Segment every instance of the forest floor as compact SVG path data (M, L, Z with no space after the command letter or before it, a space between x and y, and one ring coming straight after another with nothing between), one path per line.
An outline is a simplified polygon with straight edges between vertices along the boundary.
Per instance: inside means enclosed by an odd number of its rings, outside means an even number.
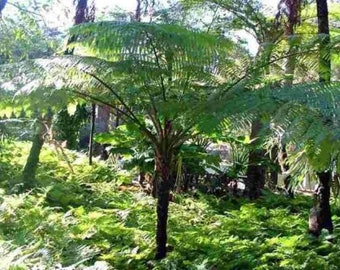
M312 199L308 196L299 195L294 199L288 199L282 195L266 192L261 199L251 202L243 198L219 197L198 193L194 196L187 194L175 194L170 206L168 229L169 244L175 248L161 263L153 260L155 244L155 200L138 189L121 184L128 181L133 176L126 172L122 172L97 161L93 167L87 166L85 156L68 150L67 154L72 163L73 174L66 162L61 159L52 148L45 147L41 156L41 162L37 177L40 186L29 193L17 194L15 189L20 181L20 174L29 150L29 144L21 142L9 143L0 143L0 269L68 269L102 270L107 269L223 269L256 270L275 269L340 269L340 221L338 217L340 210L333 202L335 233L331 236L324 232L318 241L307 234L309 209L312 205Z

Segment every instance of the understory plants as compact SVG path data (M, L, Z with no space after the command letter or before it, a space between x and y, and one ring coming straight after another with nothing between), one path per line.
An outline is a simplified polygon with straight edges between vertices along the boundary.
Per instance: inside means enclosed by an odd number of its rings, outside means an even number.
M279 194L266 192L261 199L253 201L229 196L218 197L201 193L189 194L174 194L169 210L171 214L169 222L173 232L169 237L169 245L175 247L163 261L153 261L155 245L155 229L154 222L156 201L133 185L120 185L119 172L113 171L98 160L91 169L77 152L65 151L73 163L76 174L72 174L62 158L46 146L42 152L43 158L37 173L38 187L26 193L15 194L15 179L23 165L19 152L24 156L29 150L28 143L22 142L1 144L0 166L1 170L0 209L0 269L93 269L89 266L100 265L105 269L333 269L339 269L339 217L333 216L335 227L334 235L329 235L325 231L318 240L307 235L307 219L312 201L310 197L299 195L294 199L289 199Z

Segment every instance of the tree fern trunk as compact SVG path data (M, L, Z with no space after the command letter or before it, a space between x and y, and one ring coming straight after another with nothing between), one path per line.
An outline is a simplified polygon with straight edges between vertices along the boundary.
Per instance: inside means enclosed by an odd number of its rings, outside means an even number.
M91 111L91 126L89 140L89 165L92 165L93 155L94 137L95 128L96 110L96 105L94 104L92 104Z
M158 175L162 176L158 179L157 188L157 199L158 197L157 206L157 217L156 240L156 252L155 259L159 260L165 258L167 249L166 247L167 241L167 231L168 209L169 205L170 185L170 174L171 168L170 163L171 165L170 159L163 155L157 153L156 160L156 164Z
M260 197L262 193L262 189L264 188L265 180L265 169L263 165L259 164L260 160L263 158L263 154L264 154L262 150L251 151L249 158L249 162L247 172L247 177L245 181L245 195L249 197L251 199L256 199Z
M271 189L269 190L275 191L277 189L278 181L278 171L275 169L271 169L270 173L270 177L268 187Z
M158 179L158 175L156 171L152 177L151 184L151 193L152 197L157 198L157 189L158 189L157 185Z
M43 124L39 121L37 121L35 125L35 129L33 137L32 144L27 161L25 165L22 173L23 185L23 190L25 191L29 189L34 187L36 184L36 171L38 166L40 153L44 143L44 137L45 129Z
M156 242L157 246L155 258L156 259L158 260L166 257L167 232L168 209L169 203L169 195L170 191L169 186L169 182L170 181L161 179L161 181L159 181L158 190L157 215L157 219Z
M320 184L319 191L319 204L318 206L321 211L320 210L321 220L321 228L327 229L331 234L333 231L333 225L331 216L330 199L330 182L332 175L330 171L326 171L328 172L322 172L317 174L319 179Z
M251 149L249 153L249 158L248 165L245 182L245 195L251 199L255 199L260 197L263 188L265 183L265 168L262 163L265 153L263 149L261 149L257 138L261 128L263 124L259 120L255 120L252 124L250 139L255 139L251 144Z
M328 172L321 172L317 173L319 180L319 187L315 192L316 204L314 208L312 208L309 220L309 232L317 237L321 234L322 229L327 229L331 234L333 231L333 225L331 217L330 198L330 186L331 172L327 171Z
M285 191L290 198L294 198L294 190L292 186L291 176L288 175L288 176L284 178L284 185ZM282 150L281 157L282 155L283 168L286 173L289 169L289 165L287 162L287 153L286 146L284 143L282 146L281 152Z
M96 118L96 132L99 133L104 133L109 132L110 128L110 123L111 109L109 106L103 105L98 105L98 108ZM101 160L107 160L109 155L105 148L109 145L105 144L100 144L96 142L95 141L94 148L94 155L98 156L99 155Z
M277 155L278 157L278 146L276 145L271 149L270 160L270 176L268 180L268 186L272 191L276 190L278 183L278 173L279 169L278 160Z

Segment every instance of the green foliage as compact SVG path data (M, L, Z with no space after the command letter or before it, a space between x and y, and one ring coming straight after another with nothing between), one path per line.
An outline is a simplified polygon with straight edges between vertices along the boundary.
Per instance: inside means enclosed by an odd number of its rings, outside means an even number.
M76 47L75 53L88 55L86 57L72 56L55 58L50 60L42 59L33 62L34 72L41 73L35 84L30 84L23 93L36 93L38 85L55 86L59 89L70 89L82 97L107 104L119 104L130 108L125 113L136 122L137 119L144 124L142 119L146 113L155 126L166 118L172 119L173 126L177 129L189 127L201 118L193 111L202 109L202 103L214 92L217 85L225 79L218 74L224 71L225 61L232 63L228 58L234 51L234 44L228 39L209 34L196 31L191 31L175 25L157 24L121 24L105 22L77 26L70 32L78 37L77 42L71 45ZM113 89L109 89L92 76L97 75ZM236 71L229 70L228 76ZM32 73L29 69L24 72ZM136 114L137 118L130 113Z
M67 141L67 149L77 149L78 145L80 129L85 125L89 117L89 113L86 109L86 106L83 104L77 104L74 113L70 114L67 109L67 107L65 107L59 111L57 113L53 121L53 130L55 139L61 141Z
M0 63L2 64L8 62L14 62L26 59L48 56L52 55L54 47L55 47L54 40L50 37L45 36L36 19L26 13L20 12L18 18L15 19L7 17L2 19L2 22L0 28L0 35L3 45L0 49Z
M188 143L183 145L179 150L178 156L181 158L183 166L184 166L185 170L191 173L204 174L205 169L214 167L219 166L220 161L221 161L219 156L215 154L208 153L206 149L201 145L197 144L194 142L190 144Z
M87 165L87 157L83 154L71 151L67 151L66 154L69 160L72 165L73 173L70 169L68 164L64 157L59 155L54 146L46 144L43 148L40 158L41 161L36 174L37 181L39 186L47 187L48 186L57 179L65 181L71 181L71 183L93 182L110 181L116 180L116 172L111 167L107 167L105 164L97 163L92 167ZM12 141L5 140L0 142L0 165L1 171L0 186L4 188L9 188L15 190L17 185L21 183L21 171L25 164L26 158L30 150L29 144L26 142L15 141L15 146L13 149L14 142Z
M294 142L296 152L301 151L305 151L310 164L316 170L324 170L330 168L331 164L331 158L336 159L339 154L339 136L338 138L339 130L336 119L339 118L340 112L338 105L340 103L339 96L339 84L335 82L326 85L320 84L313 84L295 85L289 88L289 95L294 95L294 100L279 108L275 113L273 120L281 129L286 131L285 138L287 142L290 141ZM285 87L272 94L279 103L287 101L289 98Z
M150 144L145 141L143 136L140 132L134 125L125 124L119 126L115 129L109 133L103 133L95 135L95 139L98 143L110 145L109 151L114 157L118 157L123 163L123 168L130 170L137 168L142 172L152 172L154 168L154 152Z

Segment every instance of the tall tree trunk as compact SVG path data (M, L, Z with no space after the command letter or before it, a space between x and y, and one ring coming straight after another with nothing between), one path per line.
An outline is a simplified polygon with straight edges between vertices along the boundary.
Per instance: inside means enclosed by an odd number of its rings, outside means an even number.
M32 145L25 165L22 173L23 187L23 191L25 191L29 189L34 187L36 184L36 171L38 166L40 153L44 143L44 137L46 130L44 124L40 121L42 120L37 120L35 124L34 133L32 141Z
M294 28L295 26L300 23L300 18L301 0L293 0L295 1L287 0L281 0L280 3L284 3L288 12L287 15L287 20L285 24L285 34L288 45L288 52L287 50L288 55L286 60L285 69L285 82L284 82L287 87L293 85L296 62L296 55L295 57L296 49L295 33ZM292 198L294 197L294 190L292 186L291 176L288 175L284 180L284 184L285 190L288 196ZM281 149L282 160L285 171L289 171L289 165L287 162L287 157L288 157L285 144L284 143Z
M330 180L332 175L330 171L325 172L321 172L317 173L319 180L319 185L315 192L314 196L316 201L315 206L311 210L309 221L309 232L317 237L321 234L322 229L327 229L331 234L333 231L333 225L331 216L330 199Z
M279 25L283 23L284 28L284 32L288 46L286 62L284 67L285 71L285 78L284 83L287 87L293 84L296 61L296 56L294 55L296 51L295 38L295 34L294 27L300 23L301 14L301 10L302 0L280 0L278 4L278 12L276 15L276 23ZM283 143L280 150L281 160L284 164L284 171L282 169L281 172L287 171L289 170L289 165L286 161L287 157L286 147ZM291 177L287 176L284 181L284 186L287 193L290 197L294 197L293 189L291 185Z
M92 104L91 109L91 124L89 140L89 165L92 165L93 155L94 137L95 127L96 109L96 105L94 104Z
M87 0L78 0L76 8L76 14L74 18L74 23L75 25L89 22L93 22L95 19L95 9L94 4L90 5ZM96 132L109 132L109 122L111 110L108 106L97 104L97 110L95 122L90 124L94 124L96 127ZM92 164L92 155L100 155L100 158L104 160L108 158L108 154L105 150L105 145L98 144L92 141L89 145L89 156ZM89 134L93 138L93 134ZM94 104L92 104L93 109ZM92 126L91 129L92 131Z
M114 127L117 128L120 124L121 120L120 122L121 119L119 118L121 117L120 113L118 109L115 109L115 120Z
M289 175L287 175L284 179L284 185L285 191L290 198L294 198L294 190L292 186L291 176ZM283 172L285 172L289 171L289 164L287 163L287 159L288 155L287 154L286 146L287 145L283 144L281 149L281 153L283 166Z
M333 231L333 225L331 216L330 197L330 188L331 183L330 181L332 178L332 173L329 171L325 171L327 172L322 172L318 173L318 176L320 184L320 192L318 200L319 200L319 207L321 211L320 213L321 217L321 228L327 229L331 234Z
M272 147L270 155L270 168L269 173L270 171L270 176L268 180L268 186L272 191L276 190L278 183L278 174L279 170L278 159L278 146L276 145L273 147Z
M261 196L261 192L265 184L265 167L263 164L263 160L265 155L265 151L260 148L260 144L258 136L262 127L262 123L257 119L252 123L251 132L250 138L254 140L251 145L252 148L249 153L248 167L247 169L245 183L245 195L252 199L256 199Z
M95 123L96 121L96 133L104 133L109 132L110 128L110 123L111 109L109 106L103 105L98 105L97 113ZM105 148L109 145L105 144L102 144L96 143L95 142L93 151L94 155L99 155L101 160L107 160L109 156L109 155L106 149Z
M295 68L296 60L296 55L295 57L294 53L296 50L294 43L293 37L294 33L294 24L290 22L288 21L285 32L289 48L288 51L288 56L286 60L285 71L285 77L286 75L285 84L286 86L290 86L293 84ZM289 174L284 180L284 187L287 194L290 198L294 198L294 190L292 186L291 176ZM287 159L288 155L286 150L286 146L287 145L283 144L282 148L281 148L285 172L289 170L289 164L287 163Z
M245 195L251 199L255 199L260 197L262 189L264 188L266 175L266 169L263 163L263 161L267 158L265 154L265 150L260 147L260 132L263 126L261 120L258 118L252 122L251 126L251 130L250 139L252 142L250 146L248 165L246 174L245 187ZM263 63L269 63L272 54L273 48L272 40L276 40L276 36L274 37L270 36L269 32L268 36L264 36L265 40L259 40L259 44L262 44L257 53L255 60ZM260 70L261 73L270 74L270 65L268 64L265 68Z
M78 0L77 2L76 13L74 19L74 25L77 25L85 22L89 20L87 20L88 9L88 5L87 0Z
M329 83L331 79L331 69L330 50L329 45L330 47L330 37L329 28L328 11L327 0L317 0L317 6L318 28L318 32L320 37L319 56L319 82Z
M91 14L89 12L87 0L78 0L77 2L75 15L74 18L74 25L76 25L87 22L94 21L94 8L92 9L93 11ZM66 48L65 52L63 53L66 55L73 55L74 49L75 48ZM69 37L67 44L68 45L76 40L76 36L73 35Z
M330 169L320 172L316 172L319 179L319 186L315 193L316 205L311 212L309 226L309 230L314 236L319 236L323 228L328 230L331 234L333 231L333 225L331 217L330 200L330 188L332 177L331 170ZM320 37L319 54L319 79L320 83L329 83L331 79L331 65L329 43L330 45L329 25L327 0L317 0L318 33ZM325 119L325 122L332 121L329 119Z
M134 18L136 22L141 22L141 16L142 12L141 7L141 0L137 0L137 4Z
M97 130L101 132L109 132L110 127L109 122L111 114L111 108L108 106L106 105L102 105L98 107L98 113L97 111L96 121L98 125L98 129Z

